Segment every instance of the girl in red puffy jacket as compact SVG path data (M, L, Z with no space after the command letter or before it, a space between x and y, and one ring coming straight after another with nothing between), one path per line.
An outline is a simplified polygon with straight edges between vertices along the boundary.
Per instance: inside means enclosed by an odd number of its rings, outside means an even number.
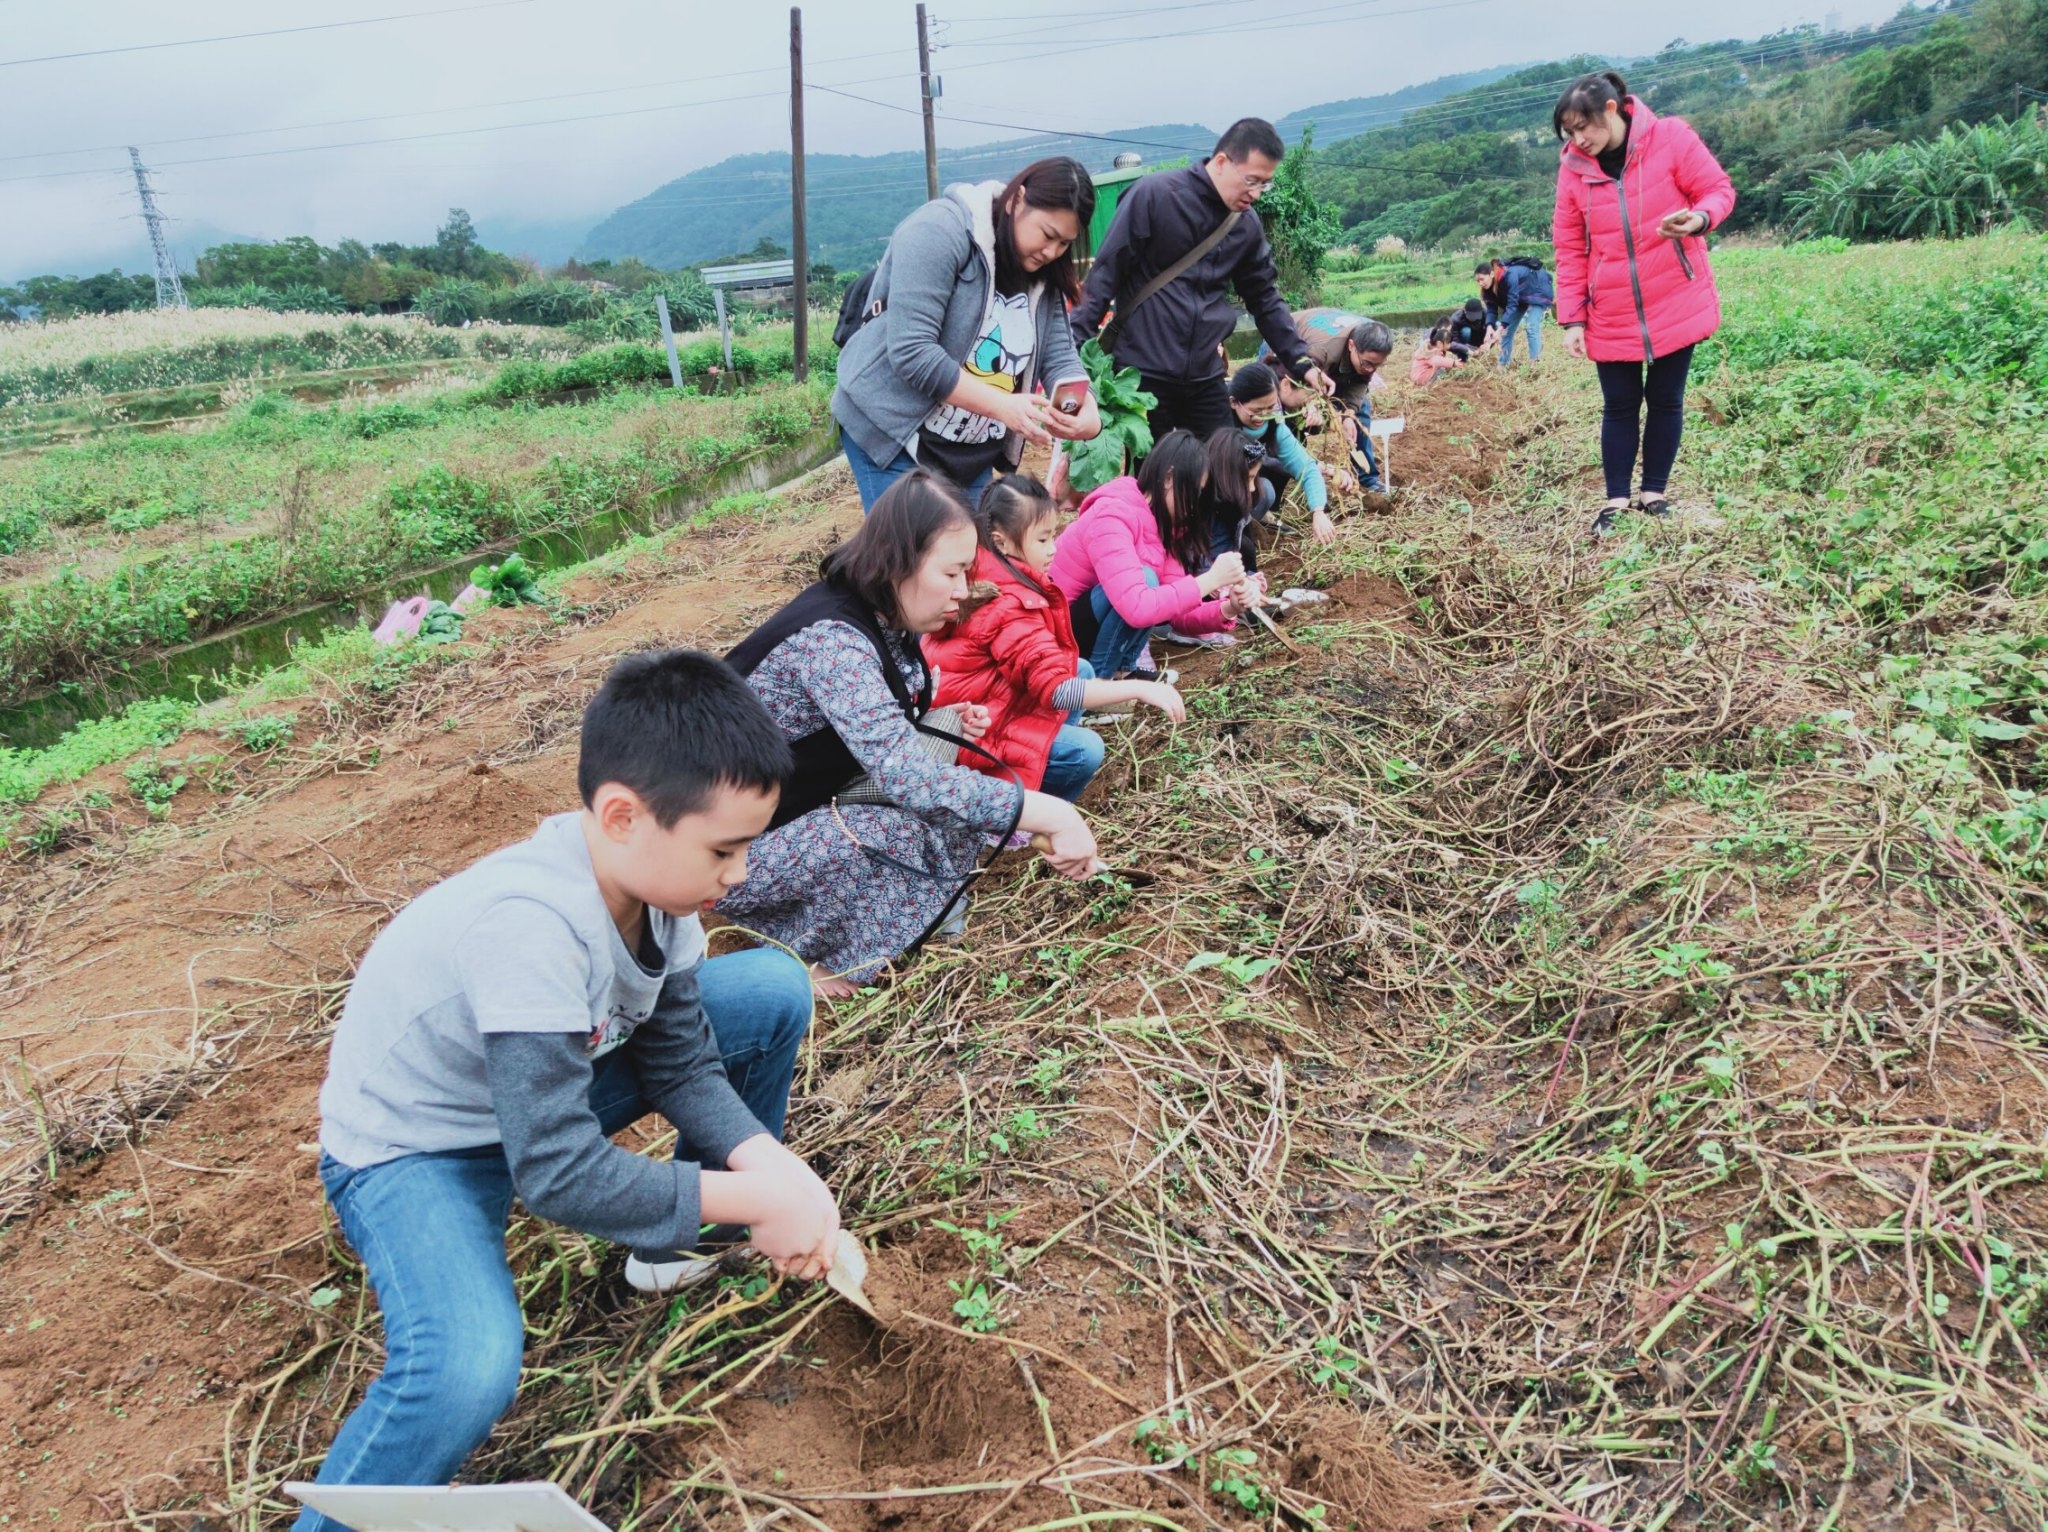
M981 543L970 579L994 586L995 596L967 615L924 639L926 657L937 675L935 705L979 704L988 710L990 724L977 743L1021 776L1026 786L1073 802L1103 764L1102 737L1078 724L1082 709L1143 701L1180 723L1186 715L1178 691L1164 682L1098 680L1077 649L1067 600L1046 574L1054 553L1057 512L1045 486L1028 474L998 478L984 492L976 518ZM974 759L983 770L995 772L994 765Z
M1592 523L1595 536L1609 533L1619 512L1629 509L1631 481L1640 447L1641 475L1636 505L1649 515L1665 514L1667 483L1681 437L1683 399L1693 348L1719 328L1720 310L1704 236L1732 213L1736 198L1730 179L1692 128L1679 118L1660 118L1629 92L1617 71L1585 75L1566 90L1554 110L1553 127L1563 145L1555 205L1556 315L1571 355L1596 362L1604 400L1601 445L1608 500Z

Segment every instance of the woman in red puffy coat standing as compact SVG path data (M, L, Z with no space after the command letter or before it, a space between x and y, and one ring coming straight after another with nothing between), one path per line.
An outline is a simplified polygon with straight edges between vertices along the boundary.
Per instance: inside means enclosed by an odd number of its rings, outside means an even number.
M1571 355L1595 361L1604 398L1601 444L1608 500L1593 522L1592 533L1604 536L1631 502L1630 488L1640 447L1641 474L1636 506L1651 515L1667 512L1666 487L1681 437L1684 394L1693 348L1719 328L1720 312L1704 235L1731 214L1737 197L1727 174L1691 127L1679 118L1659 118L1628 91L1620 73L1607 71L1581 77L1561 97L1552 116L1555 132L1564 141L1555 206L1556 315Z

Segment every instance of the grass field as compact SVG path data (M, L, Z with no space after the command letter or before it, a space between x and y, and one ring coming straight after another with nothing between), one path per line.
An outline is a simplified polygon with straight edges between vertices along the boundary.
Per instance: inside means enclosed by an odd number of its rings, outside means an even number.
M1446 312L1477 293L1471 273L1475 257L1466 251L1446 253L1422 252L1398 261L1374 261L1369 255L1357 269L1327 271L1322 282L1322 301L1368 316L1384 313Z
M0 324L0 425L8 409L182 385L422 360L464 358L496 361L515 356L567 357L579 346L557 329L516 326L481 326L466 330L447 330L407 316L321 316L254 309L196 309L81 316L55 323Z
M1334 598L1289 635L1183 661L1189 722L1123 725L1089 799L1110 864L1157 878L1058 884L1005 857L981 887L967 938L814 1023L790 1123L875 1251L876 1286L902 1307L882 1330L824 1295L745 1268L663 1305L621 1296L618 1250L520 1218L510 1244L530 1327L521 1398L471 1477L554 1477L621 1532L661 1528L1506 1527L2038 1528L2048 1516L2048 942L2044 707L2048 550L2029 492L2043 472L2048 256L2033 238L1724 254L1725 331L1699 358L1675 514L1596 545L1598 392L1585 368L1478 369L1387 400L1408 417L1391 505L1343 504L1335 548L1277 547L1272 570ZM26 1404L0 1456L0 1512L19 1524L272 1528L379 1360L374 1303L318 1205L309 1160L325 1038L355 960L392 910L440 876L572 802L576 715L614 654L650 643L728 644L793 591L859 514L839 476L557 580L550 605L480 618L461 644L338 663L46 795L6 872L8 1104L0 1114L0 1376Z
M788 338L771 332L735 349L741 375L763 378L742 396L698 393L718 355L716 340L691 339L684 350L688 391L671 393L660 352L631 344L560 356L467 362L376 398L303 406L273 379L243 380L246 398L218 418L172 432L107 434L0 458L0 695L11 698L52 683L87 682L142 655L299 604L349 594L396 572L506 538L637 505L662 487L800 437L822 421L824 396L771 381L788 373ZM205 311L223 329L208 345L232 348L240 315ZM152 333L183 334L183 315L170 325ZM468 341L472 331L427 331ZM161 355L146 348L111 357Z

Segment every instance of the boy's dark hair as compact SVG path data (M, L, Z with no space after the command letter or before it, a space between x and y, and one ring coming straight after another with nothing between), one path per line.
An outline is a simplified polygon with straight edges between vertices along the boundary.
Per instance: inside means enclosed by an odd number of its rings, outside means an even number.
M674 649L629 654L614 665L583 713L577 788L587 809L603 785L614 782L635 792L663 829L708 806L717 787L764 792L778 790L795 767L786 737L745 681L721 660L696 650Z
M1156 443L1138 470L1137 482L1147 498L1165 548L1190 572L1200 568L1208 552L1208 532L1200 514L1208 461L1203 443L1189 431L1176 428ZM1172 508L1167 507L1166 490L1172 488Z
M892 627L901 623L895 586L915 574L938 537L956 525L976 529L973 512L963 492L951 482L920 468L898 480L877 499L858 531L821 561L820 576L829 584L858 595Z
M1610 69L1583 75L1569 86L1560 97L1553 111L1553 131L1559 141L1568 137L1567 118L1579 123L1604 116L1607 102L1611 100L1626 114L1629 92L1623 77L1618 71Z
M1048 157L1026 166L1005 185L993 204L998 289L1006 293L1021 292L1034 281L1044 281L1072 303L1079 301L1081 287L1072 246L1033 275L1024 271L1016 255L1007 206L1019 191L1026 206L1043 210L1072 212L1077 218L1081 235L1085 238L1097 199L1092 175L1078 161L1067 157Z
M1207 478L1203 491L1203 502L1211 520L1240 521L1249 511L1252 503L1251 468L1265 457L1263 444L1258 438L1249 438L1236 426L1222 428L1211 434L1204 444ZM1191 572L1198 566L1187 565Z
M1020 546L1031 529L1041 521L1055 515L1057 508L1044 484L1034 476L1019 473L995 478L983 493L974 518L981 546L992 552L996 551L992 535L999 529L1014 546Z
M1229 396L1234 402L1245 403L1277 393L1278 385L1276 375L1271 367L1263 362L1252 361L1244 364L1231 376L1228 387Z
M1285 157L1285 143L1271 123L1263 119L1248 117L1234 122L1221 135L1211 155L1222 154L1234 163L1242 164L1255 152L1277 162Z
M1483 301L1475 297L1466 300L1461 311L1464 316L1469 319L1478 319L1484 317L1485 307Z

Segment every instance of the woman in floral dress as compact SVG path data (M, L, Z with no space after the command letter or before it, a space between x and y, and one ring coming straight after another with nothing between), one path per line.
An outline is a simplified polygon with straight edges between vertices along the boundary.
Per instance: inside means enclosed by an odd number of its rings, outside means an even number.
M856 535L824 559L820 579L735 648L727 659L745 676L791 741L798 765L769 830L749 848L747 877L717 908L735 923L793 949L810 964L819 993L842 999L929 933L961 892L987 845L1015 831L1046 836L1048 861L1064 876L1082 877L1098 865L1093 835L1074 806L1006 779L935 760L914 722L930 710L934 684L918 639L958 617L979 542L967 503L958 489L920 469L883 493ZM839 801L862 775L889 803ZM972 740L988 725L985 708L964 708L960 734Z

